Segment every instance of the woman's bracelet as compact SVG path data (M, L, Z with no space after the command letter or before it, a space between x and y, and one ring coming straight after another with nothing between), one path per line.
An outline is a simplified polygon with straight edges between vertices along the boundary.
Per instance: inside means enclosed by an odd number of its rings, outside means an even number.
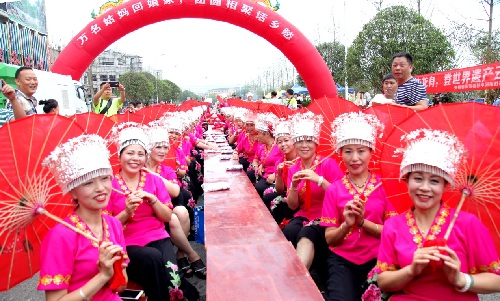
M474 285L474 280L472 276L468 274L464 273L461 273L464 275L465 281L465 285L461 288L454 288L459 292L463 292L461 293L468 291L471 287L472 289L473 283Z
M295 188L292 186L291 185L289 189L291 190L289 191L293 191L297 192L297 188Z
M320 176L317 183L318 186L321 187L323 183L324 179L324 177L322 176Z
M158 199L157 197L154 197L153 201L149 201L148 203L152 206L157 203Z
M362 228L365 222L365 219L363 219L363 221L357 226L360 228Z
M88 298L84 293L81 287L79 290L80 297L81 297L83 301L87 301L89 300Z

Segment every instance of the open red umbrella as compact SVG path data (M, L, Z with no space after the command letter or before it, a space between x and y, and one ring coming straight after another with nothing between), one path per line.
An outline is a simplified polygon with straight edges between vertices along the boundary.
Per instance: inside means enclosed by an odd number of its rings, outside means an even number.
M142 114L141 111L143 110L141 110L136 113L133 113L127 112L123 114L117 114L110 117L109 118L116 123L133 122L139 123L142 124L147 124L153 120L147 116Z
M40 269L39 254L41 242L45 235L56 223L50 216L64 217L72 211L75 206L69 195L63 196L59 187L46 167L42 167L42 161L55 147L71 138L84 134L83 128L77 124L75 119L54 114L35 115L11 122L0 127L0 149L2 154L0 161L0 291L4 291L33 276Z
M323 123L321 127L319 143L317 149L317 153L321 155L334 158L341 165L341 158L334 151L331 141L331 124L339 115L350 112L357 112L361 110L351 102L341 98L336 97L334 98L329 98L325 97L323 98L314 100L306 107L306 111L309 111L317 115L323 116Z
M266 108L265 107L265 112L269 112L274 114L275 115L279 118L286 118L290 115L297 111L295 111L291 109L284 105L276 104L268 104Z
M232 98L227 100L230 106L235 107L239 107L244 108L257 112L259 111L259 103L255 102L251 102L242 100L240 99Z
M84 130L86 134L95 134L105 139L108 139L112 128L116 124L111 119L107 117L103 114L98 114L91 112L86 113L76 114L71 117L75 119L76 123L80 125Z
M379 163L381 150L384 142L389 135L393 130L396 127L404 121L411 116L415 114L415 111L409 107L398 106L387 104L377 104L363 111L363 112L367 114L371 114L377 116L381 123L385 125L382 137L377 136L377 146L375 151L372 156L372 161L370 167L371 170L379 174L380 168Z
M172 112L176 111L177 107L176 105L168 104L163 104L161 105L157 105L149 106L140 110L138 113L145 116L150 119L152 120L156 120L162 117L165 113Z
M380 164L384 187L390 200L399 212L403 212L411 207L412 202L408 195L406 183L399 180L400 157L394 157L395 150L401 147L401 136L417 129L428 129L446 131L456 136L465 146L467 153L467 161L459 170L454 189L446 192L442 199L454 208L464 198L463 210L476 214L490 231L498 251L500 251L500 225L497 224L497 220L500 215L500 204L498 200L500 193L500 159L499 153L500 145L500 124L497 119L500 114L500 108L477 103L461 103L440 105L416 113L397 126L384 142Z

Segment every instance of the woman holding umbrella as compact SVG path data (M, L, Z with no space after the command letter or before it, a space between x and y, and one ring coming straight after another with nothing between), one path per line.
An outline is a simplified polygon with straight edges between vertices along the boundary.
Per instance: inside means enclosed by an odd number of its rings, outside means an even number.
M109 161L109 152L103 139L96 135L82 135L59 146L42 162L53 174L64 194L69 192L76 205L75 211L65 221L94 238L93 241L61 224L51 229L43 241L41 249L41 269L38 290L46 290L46 301L65 300L122 300L108 285L114 274L113 264L125 255L125 242L121 224L116 218L103 214L102 211L108 204L111 191L111 182L112 170ZM124 263L121 268L125 269L127 265ZM99 245L96 241L103 241Z
M323 228L319 226L325 190L331 183L341 178L343 174L338 165L333 159L323 157L317 154L316 150L319 139L321 125L323 121L322 116L309 113L294 115L291 120L292 136L295 150L300 159L289 169L287 183L289 183L287 194L287 204L291 210L298 210L291 221L283 228L284 235L296 248L300 259L309 270L315 258L317 262L324 260L323 255L326 255L327 247Z
M142 286L149 300L157 301L169 299L169 291L179 290L180 283L175 283L175 272L171 267L176 261L170 236L165 229L164 223L169 222L172 214L172 205L170 197L163 181L158 177L142 170L146 162L146 156L150 148L150 142L143 128L138 124L129 122L120 124L114 128L111 139L117 146L120 165L120 169L112 181L113 189L107 210L109 214L117 217L123 225L127 251L131 261L127 269L130 279Z
M403 159L400 168L400 176L407 184L410 197L414 206L406 212L386 222L382 235L376 270L379 274L377 280L381 290L394 293L390 300L478 300L478 293L484 294L500 291L500 267L499 258L488 230L475 215L465 212L459 212L458 218L454 218L455 210L443 203L442 197L448 185L454 187L457 172L464 159L465 149L463 145L454 135L443 131L420 129L403 136L405 147L398 151L403 153ZM452 231L443 231L450 227L452 219L456 221Z
M378 249L380 242L380 236L385 220L396 213L387 198L385 191L381 186L381 181L380 177L368 169L372 154L375 149L377 136L383 131L383 126L376 116L359 112L353 112L340 115L332 123L333 146L336 152L341 152L343 162L348 171L341 179L334 182L327 188L323 204L323 210L320 225L326 227L325 236L330 250L327 261L329 277L327 283L329 300L335 301L354 300L361 300L362 286L366 281L368 272L375 266Z

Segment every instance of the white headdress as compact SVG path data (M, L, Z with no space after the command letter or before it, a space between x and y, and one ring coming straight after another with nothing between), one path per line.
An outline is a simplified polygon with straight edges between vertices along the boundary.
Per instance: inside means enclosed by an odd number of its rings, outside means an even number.
M186 121L184 117L185 117L183 112L176 112L174 116L174 114L167 116L165 122L167 126L169 132L175 132L181 134L183 133L186 127Z
M238 107L234 108L234 120L239 119L243 121L245 115L248 110L243 108L236 108Z
M111 166L109 160L110 154L106 146L106 141L98 135L82 135L75 138L71 139L65 143L58 146L44 159L42 165L48 168L53 175L56 181L61 188L64 195L76 187L88 181L97 177L113 175Z
M360 112L350 112L338 116L331 124L332 130L332 144L336 152L345 145L354 144L358 144L366 146L374 150L375 148L377 135L380 138L382 138L384 126L375 115L367 114Z
M450 133L436 130L423 129L419 129L402 136L401 139L405 145L404 148L396 150L395 154L403 153L403 159L400 166L400 179L405 178L408 173L416 171L430 172L442 177L454 187L457 171L465 158L465 148L458 138Z
M255 121L255 126L256 130L262 131L265 132L273 133L274 125L274 123L277 118L277 116L272 113L259 113L261 114L257 114L257 117Z
M162 120L156 120L149 123L146 132L149 138L151 144L151 148L154 148L158 146L163 146L170 147L169 143L169 139L168 130L166 126Z
M246 111L244 115L243 120L246 123L255 123L256 117L257 119L257 114L251 111Z
M118 156L124 148L130 145L134 145L134 144L142 146L148 153L151 148L149 139L145 131L145 127L143 125L133 122L128 122L124 123L121 123L114 127L113 127L111 136L110 140L117 145Z
M315 115L311 112L305 112L307 113L297 114L293 115L291 119L291 129L292 138L294 143L299 141L306 140L312 140L318 144L319 140L320 132L323 121L323 117L320 115Z
M274 129L274 136L277 140L278 137L286 136L290 136L291 134L291 123L289 120L283 119L277 119L275 120Z

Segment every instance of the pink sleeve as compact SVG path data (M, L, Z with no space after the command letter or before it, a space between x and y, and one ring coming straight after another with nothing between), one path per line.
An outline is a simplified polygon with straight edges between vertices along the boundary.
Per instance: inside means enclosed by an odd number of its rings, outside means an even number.
M336 161L332 159L328 159L324 162L326 163L323 169L323 177L330 183L332 183L342 178L343 176L344 175Z
M476 274L484 272L494 273L500 276L500 261L491 236L487 228L479 221L475 215L469 214L470 216L467 228L467 246L466 246L469 271L470 274Z
M333 182L326 190L323 205L322 213L320 222L320 226L329 227L338 227L341 222L340 215L337 209L337 187Z
M167 190L163 182L159 177L151 175L149 175L154 183L155 188L154 193L161 203L168 205L172 210L173 207L170 195L169 195Z
M198 142L198 140L193 134L189 134L191 144L194 146L196 146Z
M399 269L399 264L397 258L396 250L394 244L396 240L397 224L397 217L388 220L385 224L381 236L381 240L377 258L377 264L375 268L375 272L379 274L385 271L393 271ZM400 231L404 231L407 229L400 229Z
M68 289L70 280L73 273L75 247L76 241L75 237L77 234L61 225L59 225L49 231L49 232L42 242L40 254L40 261L41 265L39 282L37 290L59 290ZM57 246L57 251L56 253L53 246Z

